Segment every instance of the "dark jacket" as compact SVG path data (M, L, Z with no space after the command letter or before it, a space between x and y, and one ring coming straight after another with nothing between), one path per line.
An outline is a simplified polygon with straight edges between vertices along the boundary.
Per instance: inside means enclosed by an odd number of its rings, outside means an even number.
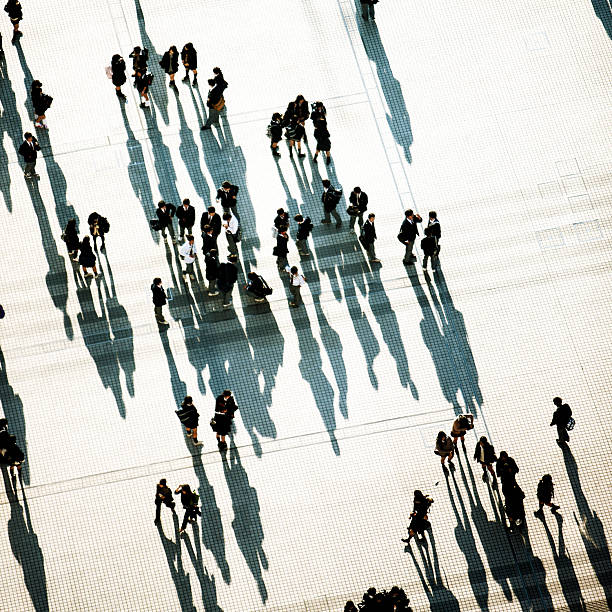
M327 191L323 191L321 198L325 211L330 211L335 209L341 197L341 192L332 185Z
M270 137L272 142L278 142L282 140L282 126L280 121L272 120L269 125L270 129Z
M144 71L139 73L134 79L134 85L137 90L140 94L146 93L153 79L153 75Z
M263 298L270 293L266 291L267 285L262 277L258 275L253 279L249 278L246 286L246 290L254 295L258 298Z
M121 87L126 81L126 67L124 59L121 56L117 59L111 59L112 79L112 83L116 86Z
M218 270L219 264L217 255L205 252L205 259L206 271L205 273L207 281L216 280L218 276Z
M210 108L218 104L222 97L223 93L223 88L216 84L213 88L209 90L207 101L207 107Z
M286 213L285 212L284 216L278 215L275 217L274 221L274 225L278 231L282 227L289 227L290 223L290 219L288 214Z
M429 221L427 227L425 231L426 235L434 237L438 242L441 237L441 227L439 222L436 218L434 221Z
M200 224L201 230L203 233L205 225L210 225L213 230L213 235L216 239L218 237L221 231L222 224L222 220L220 215L216 213L212 217L207 211L202 214Z
M218 411L222 408L226 406L228 415L233 419L235 413L238 408L235 402L234 396L232 394L226 401L222 393L216 398L215 411Z
M552 420L549 426L557 425L563 427L565 427L569 421L572 415L572 410L568 404L562 404L562 406L558 407L553 414Z
M217 249L217 241L214 234L210 234L204 233L202 237L203 239L202 252L205 254L209 252L214 249Z
M171 58L169 51L166 51L163 56L159 63L159 64L164 70L168 74L175 74L178 70L178 53L175 53Z
M166 203L165 211L160 207L157 208L156 213L161 227L166 227L172 224L172 217L176 214L176 209L174 205Z
M414 242L414 241L419 233L417 225L419 222L416 218L411 222L409 219L405 218L401 226L400 230L400 234L404 237L404 241Z
M110 225L108 220L97 213L94 212L89 215L88 220L88 224L90 229L90 233L92 236L96 235L96 225L97 227L97 235L101 236L109 232Z
M551 502L554 495L554 486L552 481L548 481L540 480L537 487L537 496L538 500L546 504Z
M40 149L37 139L33 136L31 144L26 140L22 143L18 150L19 154L23 156L25 162L30 163L34 162L37 158L37 153Z
M3 9L6 11L12 22L21 20L23 17L22 10L22 6L18 0L9 0Z
M193 507L197 507L198 496L192 491L188 492L184 491L186 490L181 489L180 494L181 504L185 509Z
M236 266L230 262L226 262L219 265L217 275L219 288L225 291L230 291L236 281L238 276L238 272Z
M217 193L216 198L224 209L227 209L236 206L239 189L236 185L230 185L228 192L221 188L218 189Z
M436 240L433 236L425 235L427 236L421 240L421 248L424 254L428 256L433 256L437 250L437 245ZM429 228L426 228L425 231L426 234Z
M172 490L166 485L162 485L158 483L156 487L156 491L155 502L160 503L173 504L173 497Z
M199 414L196 408L193 404L185 404L183 403L180 410L176 411L177 416L183 425L188 429L193 429L198 427L199 418Z
M297 228L296 239L300 240L304 240L308 238L313 228L312 220L307 216L302 223L298 224Z
M283 234L279 233L276 240L276 247L274 248L273 255L280 257L286 257L289 251L288 248L288 236Z
M41 89L33 89L31 93L32 97L32 102L36 115L40 116L44 114L50 107L52 103L53 99L52 97L44 93L43 93Z
M353 190L349 197L349 203L354 206L358 208L361 213L365 212L367 209L368 201L368 197L366 193L362 191L359 195L359 199L357 199L357 195Z
M377 238L376 234L375 225L368 219L364 224L362 228L362 239L364 243L368 245L374 242Z
M143 48L139 54L137 55L133 52L128 56L133 59L133 68L134 72L139 72L143 73L146 72L148 64L148 59L149 53L147 48Z
M190 69L193 70L197 69L197 52L193 46L189 47L186 44L181 51L181 59L184 65Z
M190 204L186 210L182 204L176 210L176 216L179 222L179 225L183 227L192 227L195 223L195 208L192 206Z
M329 151L331 147L330 134L325 124L319 127L316 127L313 134L317 142L316 148L320 151Z
M218 87L220 88L221 92L222 93L228 87L228 83L225 80L221 71L220 73L215 75L213 79Z
M503 482L513 480L519 471L519 469L515 461L512 457L503 458L498 459L496 467L496 472L498 476Z
M167 303L166 295L165 291L163 287L153 284L151 285L152 295L154 305L158 307L163 306Z
M96 262L96 257L90 245L85 247L83 241L80 246L79 262L82 267L90 268L94 266Z
M484 451L484 464L489 465L497 461L493 445L487 442L482 447ZM475 447L474 458L476 461L480 462L480 457L481 445L479 441Z
M65 228L63 238L66 244L68 251L71 252L77 251L80 247L80 242L76 228L74 225L69 223Z

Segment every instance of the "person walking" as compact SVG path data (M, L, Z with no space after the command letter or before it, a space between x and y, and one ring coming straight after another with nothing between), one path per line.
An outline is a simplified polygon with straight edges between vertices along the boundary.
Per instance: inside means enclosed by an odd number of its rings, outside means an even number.
M554 497L554 486L551 474L544 474L540 480L537 487L537 496L539 504L539 509L533 513L536 518L544 519L543 506L545 505L551 508L551 513L556 513L560 506L551 502Z
M517 483L514 481L508 486L503 488L505 501L504 507L509 523L509 530L512 534L524 526L526 517L524 502L525 494Z
M281 226L278 232L276 240L276 245L273 250L273 255L276 256L276 263L279 270L284 270L288 264L287 256L289 251L288 248L288 241L289 239L286 226Z
M178 71L178 67L179 55L176 46L172 45L164 54L162 58L159 62L159 64L165 72L165 73L169 75L169 87L170 87L176 90L175 75Z
M324 152L326 157L326 165L331 164L331 145L330 134L328 130L326 122L321 122L315 127L314 134L316 142L316 147L315 154L312 160L316 163L319 153Z
M134 79L134 85L139 94L140 104L140 108L145 109L150 108L146 103L150 101L148 96L149 88L153 81L154 75L145 70L143 71L137 70Z
M162 504L171 509L173 514L176 515L175 507L175 503L173 499L172 490L167 485L166 479L161 479L156 486L155 502L156 512L154 524L159 525L161 522L161 508Z
M194 263L197 257L197 248L194 243L194 236L190 234L186 238L186 242L181 247L179 251L180 257L185 260L186 267L182 274L184 279L188 274L191 280L195 280L196 278L194 270Z
M448 471L445 464L445 459L448 458L449 465L454 466L452 462L454 455L454 446L451 438L446 435L444 431L440 431L437 436L435 446L434 454L435 454L441 457L441 463L444 471Z
M214 67L212 71L214 76L213 77L215 84L219 86L221 90L222 94L228 86L228 84L225 80L222 71L219 67Z
M116 54L112 56L111 62L112 82L115 87L116 94L120 101L124 102L127 100L126 96L122 93L121 88L125 83L127 79L126 74L126 65L124 60L120 54Z
M228 257L228 261L219 265L217 276L217 281L218 287L223 294L223 308L229 308L232 302L231 295L238 276L238 271L235 264L238 259L236 254L231 253Z
M206 269L205 273L208 284L208 296L215 296L219 294L219 292L216 287L218 276L218 271L219 265L217 249L212 249L205 254L205 263Z
M225 180L217 191L216 202L222 206L224 212L232 212L236 215L237 200L237 196L239 192L239 187L230 183L231 182Z
M183 201L181 206L176 209L176 217L178 220L180 240L184 240L185 233L190 234L192 233L192 229L195 223L195 208L190 204L190 200L186 198Z
M199 414L193 403L193 398L190 396L186 396L183 401L179 410L175 411L179 419L186 429L186 436L192 438L193 446L201 446L202 442L198 441L197 434L197 429L199 421Z
M162 279L158 277L154 278L151 286L155 317L158 324L161 325L170 325L165 319L161 308L167 304L167 297L164 289L162 285Z
M19 0L8 0L4 7L4 11L8 14L10 20L13 26L13 41L24 34L19 30L19 22L23 19L23 15L22 6Z
M110 230L110 225L107 219L96 212L92 212L89 216L88 219L90 234L93 238L94 245L94 249L98 251L97 243L97 239L101 238L101 250L105 250L105 234Z
M219 127L219 121L220 113L223 109L225 105L223 94L223 88L213 79L209 79L208 82L210 88L207 97L208 117L205 123L201 128L201 130L210 130L213 123Z
M230 212L223 213L223 227L225 230L228 247L229 252L237 256L238 252L237 244L240 240L239 231L239 223L236 217Z
M80 241L76 227L76 220L73 218L68 220L67 224L62 235L62 239L66 244L69 256L72 260L78 262L77 254L80 247Z
M274 228L278 231L280 231L280 228L284 226L288 229L290 224L290 219L288 214L282 207L277 210L277 215L274 220L273 225L274 223Z
M141 49L141 46L135 46L132 52L130 53L129 58L132 58L133 62L133 72L132 76L135 77L137 73L146 74L148 67L148 61L149 53L147 48Z
M220 395L216 397L216 408L224 406L227 409L230 419L234 418L235 413L238 409L236 402L231 390L225 389Z
M24 141L19 147L18 152L23 158L25 163L24 168L24 176L26 179L35 178L41 178L35 171L37 156L37 152L41 150L37 140L29 131L24 134Z
M502 492L505 487L511 486L515 481L516 475L519 471L518 466L513 458L508 455L507 451L501 451L496 464L496 473L502 483Z
M301 296L301 288L306 285L306 279L304 275L298 273L298 268L294 266L289 269L289 288L293 298L289 305L292 307L299 307L303 302Z
M199 497L195 492L193 492L188 484L178 485L175 491L175 495L180 494L180 498L185 512L181 527L179 530L179 534L183 534L185 532L188 522L195 523L199 514L201 517L201 512L198 507Z
M22 466L26 456L16 442L16 436L11 434L8 429L8 421L5 417L0 420L0 465L9 465L11 476L14 477L14 468L17 467L18 474L21 474Z
M313 228L313 224L309 216L305 218L300 213L294 217L294 219L298 225L296 236L296 247L300 256L308 256L311 254L308 250L307 241Z
M172 220L176 212L176 208L174 205L167 203L163 200L159 200L158 207L156 213L159 220L159 226L163 237L167 238L166 229L169 231L173 244L177 243L175 236L175 233Z
M321 198L323 205L324 213L324 217L321 221L322 224L331 224L330 214L336 221L336 229L340 228L342 224L342 221L336 209L338 203L339 203L342 196L342 190L336 190L328 179L323 179L322 184L324 189Z
M211 427L215 433L219 450L223 451L227 449L227 444L224 438L231 433L231 427L233 418L237 407L230 391L226 390L216 399L214 416L211 422Z
M313 105L313 109L310 118L312 122L315 129L319 126L326 125L326 109L324 105L321 101L316 101Z
M431 528L431 525L428 519L428 510L434 500L429 496L424 495L420 490L414 490L413 509L410 515L411 519L408 529L409 538L400 540L408 544L415 535L424 536L424 531Z
M457 445L457 439L460 438L463 446L465 447L464 437L466 432L474 428L474 416L471 414L464 415L459 415L453 423L451 433L450 435L453 437L453 443L456 449Z
M488 482L487 469L490 473L493 481L493 488L497 488L497 482L495 473L492 466L497 460L493 445L490 444L485 436L481 436L475 448L474 458L482 467L483 473L482 478L483 482Z
M293 117L287 126L285 132L285 136L289 149L290 158L293 158L293 147L297 145L298 158L304 158L305 156L301 149L301 142L305 135L305 129L302 123L299 122L296 117Z
M565 405L560 397L554 397L553 402L556 408L554 412L550 426L556 426L558 437L556 441L558 445L562 448L569 442L570 438L568 432L568 425L573 421L572 416L572 411L570 407L566 402Z
M192 83L193 87L198 87L197 76L197 52L190 41L183 46L181 53L181 59L186 72L183 82L190 82L189 74L190 69L193 74L193 79Z
M377 238L375 227L375 213L370 213L361 230L361 234L359 238L361 243L368 255L370 263L380 263L380 260L376 256L374 243Z
M431 262L432 273L436 271L439 257L441 233L441 228L436 211L430 211L428 215L428 224L424 232L426 237L431 238L433 242L431 254L424 252L423 268L426 269L427 261L430 258Z
M35 116L35 128L48 129L46 122L46 112L51 106L53 98L42 91L42 83L37 80L33 80L31 87L31 98Z
M212 228L213 232L213 236L216 244L217 239L221 232L222 224L221 216L217 214L214 206L209 206L206 212L202 214L200 223L203 234L205 233L204 227L208 225Z
M362 12L362 18L366 21L368 21L370 17L375 22L375 4L378 3L378 0L360 0Z
M432 272L436 272L436 262L437 244L435 238L430 235L431 231L430 227L426 227L424 231L425 236L421 241L421 249L423 253L423 273L428 274L427 264L430 259L431 263Z
M271 295L272 290L263 278L254 272L250 272L247 276L247 284L244 286L245 290L253 295L254 301L259 303L265 301L267 295Z
M272 115L271 121L268 126L268 136L271 141L271 149L273 157L281 157L281 155L278 151L278 145L282 138L282 115L277 112Z
M360 187L356 186L351 193L349 197L349 206L346 211L350 218L350 222L349 224L351 233L355 234L355 224L357 221L360 228L361 228L364 222L363 215L366 212L368 203L368 197L366 193L362 191Z
M95 276L97 279L100 275L96 268L96 256L92 250L89 237L85 236L82 241L79 248L80 252L79 257L79 262L82 267L85 278ZM92 268L93 273L88 273L86 268Z
M412 264L417 258L412 252L414 243L417 235L419 235L417 224L422 222L420 215L416 214L409 208L405 213L405 218L401 226L398 238L405 246L405 254L403 260L403 264Z

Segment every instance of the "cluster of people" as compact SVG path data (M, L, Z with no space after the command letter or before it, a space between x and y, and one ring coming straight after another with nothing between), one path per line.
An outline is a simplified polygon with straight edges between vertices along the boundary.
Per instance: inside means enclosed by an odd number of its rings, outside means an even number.
M344 608L344 612L411 612L412 608L408 605L410 601L403 589L397 586L393 586L389 591L384 590L379 591L374 587L370 587L364 594L361 601L357 605L352 601L347 601Z
M75 218L69 219L63 232L61 238L65 243L71 260L80 264L86 278L95 276L96 278L100 276L101 272L98 272L96 265L97 257L93 250L98 251L98 246L97 242L99 238L101 242L100 250L105 250L105 235L110 229L110 224L107 218L94 211L88 217L89 232L93 240L93 249L89 236L84 236L82 240L79 237ZM89 268L93 272L88 272Z
M23 452L16 442L16 436L10 433L8 429L8 421L5 417L0 420L0 465L9 466L11 475L15 476L14 469L17 468L18 473L21 473L22 467L25 457Z
M201 511L199 507L199 495L187 484L181 484L175 489L174 494L180 496L180 500L185 512L183 520L179 532L181 534L185 532L188 523L197 523L197 516L201 516ZM154 524L161 525L161 508L162 504L171 509L172 513L176 515L175 508L176 504L174 500L173 493L168 485L166 479L161 479L156 487L155 501L156 513Z

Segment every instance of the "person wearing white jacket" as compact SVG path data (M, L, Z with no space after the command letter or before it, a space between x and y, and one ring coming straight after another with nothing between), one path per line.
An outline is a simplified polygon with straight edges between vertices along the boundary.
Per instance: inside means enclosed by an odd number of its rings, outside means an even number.
M182 274L184 278L188 273L191 280L195 280L195 275L193 266L197 256L197 249L194 242L194 235L186 235L186 241L180 248L179 253L185 262L186 267Z

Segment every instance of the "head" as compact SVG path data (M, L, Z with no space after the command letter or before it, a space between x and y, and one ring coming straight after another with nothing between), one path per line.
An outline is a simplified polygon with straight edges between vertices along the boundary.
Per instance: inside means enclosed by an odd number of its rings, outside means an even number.
M295 100L295 103L298 104L304 101L305 99L303 95L299 94L299 96L298 94Z
M357 187L354 187L353 192L357 194L360 194L361 192L361 190L359 186L355 186Z
M228 256L228 262L234 264L237 262L238 258L236 254L231 254L229 255Z
M277 214L277 215L282 216L286 213L285 212L283 208L280 208L276 210Z
M207 224L203 226L203 229L204 233L208 234L212 233L213 230L211 226Z
M193 400L192 401L192 396L185 396L183 403L187 404L191 404Z
M75 228L76 226L76 221L73 217L72 219L69 219L67 223L67 227L71 228Z
M191 50L193 48L193 44L190 42L189 42L184 45L185 48Z
M414 498L416 499L420 499L424 497L421 491L419 490L415 490L414 493Z
M295 275L296 274L298 273L298 268L296 266L292 266L290 270L291 274Z
M411 209L409 209L405 211L405 217L409 219L412 219L414 214L413 210Z
M507 452L505 451L501 451L499 455L499 459L507 459L509 457Z
M227 390L227 389L223 391L223 397L227 400L232 394L231 390Z
M218 67L214 67L213 70L213 74L218 75L222 75L222 72L220 68Z
M429 214L429 219L433 221L434 220L437 218L437 214L436 211L430 211Z
M329 188L331 186L331 182L327 179L323 179L322 182L323 187L325 188Z
M139 55L141 52L141 48L139 46L135 46L133 50L133 54L135 55Z
M160 485L162 486L166 486L167 484L167 480L165 479L161 479L159 482Z
M90 240L89 236L85 236L82 241L82 246L86 248L90 246Z
M185 208L187 208L190 204L190 199L186 198L187 199L184 199L182 203Z
M228 212L227 212L223 214L222 218L224 221L228 221L231 220L232 216L232 214Z
M257 279L257 274L253 272L249 272L247 276L248 279L253 281Z
M42 88L42 84L40 81L36 80L35 79L32 83L31 88L33 89L37 89Z
M550 474L547 474L543 475L541 480L544 482L548 483L552 483L552 477Z
M279 231L281 234L285 234L287 232L288 228L288 226L286 225L282 225L279 227Z
M189 244L193 244L194 240L194 236L192 235L187 235L186 238Z
M186 485L182 485L182 491L189 494L191 493L191 489L189 485L185 484Z
M485 436L481 436L479 440L479 444L482 446L485 446L488 442L486 437Z
M210 87L214 87L216 83L215 83L214 79L208 79L208 84Z
M0 430L3 430L7 428L8 426L8 422L6 418L2 418L1 420L0 418Z
M557 397L553 398L553 404L558 407L561 407L562 405L562 400L560 397Z
M375 214L374 213L370 213L368 216L368 220L371 222L374 222L375 218Z
M156 286L161 286L162 282L162 279L158 277L157 277L153 279L153 284Z
M169 48L169 52L172 56L173 55L178 53L177 48L177 47L173 45Z
M117 62L122 57L118 54L114 54L116 55L113 55L111 61L113 62Z
M447 437L444 431L439 431L437 437L437 441L440 442L444 441L446 438Z
M164 200L160 200L158 203L158 208L163 209L165 210L166 206L166 204Z
M32 142L33 137L32 133L28 132L27 131L24 135L25 140L29 142Z
M209 206L207 210L207 211L210 215L214 215L216 211L215 207L213 206Z
M274 121L280 121L282 118L282 114L277 112L273 114L272 119Z
M218 250L216 249L212 249L209 251L209 255L213 257L217 257L218 253Z
M300 214L296 214L298 215L295 215L294 219L298 224L303 222L304 221L304 217Z

